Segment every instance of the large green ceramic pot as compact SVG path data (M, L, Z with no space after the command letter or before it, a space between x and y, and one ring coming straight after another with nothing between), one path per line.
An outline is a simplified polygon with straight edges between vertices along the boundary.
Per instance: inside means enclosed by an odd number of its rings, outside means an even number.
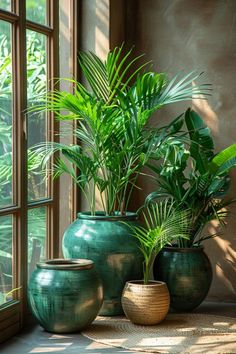
M163 281L166 283L170 293L171 302L170 303L171 308L180 311L190 311L197 307L205 298L209 290L212 279L212 270L210 262L202 247L185 248L169 247L165 247L158 255L155 261L153 271L155 280Z
M28 298L30 307L34 316L45 330L56 333L67 333L80 331L88 326L94 320L98 313L102 304L103 298L103 291L101 281L94 267L94 263L90 260L82 259L67 260L61 259L56 259L47 261L43 263L38 263L29 280L28 293Z
M69 226L64 235L63 240L63 253L65 258L87 258L93 260L102 279L104 290L104 300L100 315L109 316L118 315L123 313L121 302L122 291L125 285L126 281L138 279L142 279L142 266L143 258L138 246L136 238L130 235L131 231L129 226L125 223L134 224L138 224L137 219L137 215L133 213L129 213L125 216L115 215L117 216L106 216L102 213L96 213L95 217L88 213L79 213L76 221Z

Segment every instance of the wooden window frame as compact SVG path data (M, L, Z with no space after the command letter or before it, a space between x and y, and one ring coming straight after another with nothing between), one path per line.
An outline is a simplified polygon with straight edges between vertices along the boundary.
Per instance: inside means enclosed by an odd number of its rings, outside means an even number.
M29 209L45 206L47 209L47 258L58 258L59 246L58 224L59 186L59 181L50 181L50 194L51 198L46 198L32 203L28 203L27 182L27 124L25 111L27 107L26 33L26 30L32 30L43 34L47 36L47 73L49 89L55 88L55 83L53 79L58 77L59 35L59 26L58 22L59 4L59 0L47 0L47 4L48 26L37 24L26 19L26 9L25 5L26 1L20 0L12 0L12 12L6 11L0 9L0 20L4 20L12 24L12 60L13 88L13 113L12 117L13 133L13 155L15 155L15 169L13 173L14 177L13 179L15 199L12 206L0 209L0 216L7 215L12 215L14 219L13 226L13 275L13 288L21 287L20 291L16 291L14 295L14 299L5 303L0 309L0 342L15 334L22 327L26 320L27 308L27 251L28 239L27 230L27 213ZM54 120L50 112L48 131L50 132L50 140L56 140L53 132L59 130L59 126Z
M77 22L81 12L81 1L73 0L70 4L70 12L72 19L71 33L72 43L71 47L70 60L71 58L70 64L72 76L77 80L79 76L78 67L78 57L79 43L78 26L78 22ZM71 221L76 220L78 211L80 210L81 196L81 192L77 185L72 181L72 194L71 198L72 200ZM74 120L73 125L73 129L77 129L78 122ZM78 145L78 139L73 135L73 143ZM74 88L72 83L72 93ZM78 168L76 173L79 174Z

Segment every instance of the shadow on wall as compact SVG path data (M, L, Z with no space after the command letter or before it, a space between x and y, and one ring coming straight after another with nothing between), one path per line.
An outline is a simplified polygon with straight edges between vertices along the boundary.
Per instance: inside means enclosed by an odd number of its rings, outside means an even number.
M236 225L235 204L232 204L229 210L229 216L226 221L227 225L223 231L223 235L220 236L205 242L205 248L213 267L213 283L208 295L208 298L213 300L236 301L236 233L235 235ZM208 229L208 233L214 233L218 230L216 222L212 222ZM232 198L236 196L236 188L235 183L231 183L230 196ZM231 174L232 182L236 180L236 171L232 171Z
M221 300L225 297L228 301L236 301L236 238L235 234L236 224L236 220L233 214L235 214L235 208L233 203L230 209L230 213L228 219L226 220L227 224L226 228L223 231L223 235L207 241L203 244L206 252L210 259L213 269L213 282L207 298L214 300ZM213 136L219 136L219 120L217 115L210 105L208 101L199 99L195 99L192 104L193 109L201 116L202 116L212 132ZM228 198L236 198L236 187L234 187L236 178L236 172L235 170L231 172L231 186ZM210 226L206 228L209 234L213 234L220 230L216 221L212 221ZM221 149L227 146L217 146Z
M95 47L94 49L97 55L102 58L105 58L109 49L109 10L108 1L106 0L96 0L96 17L95 38Z
M80 42L80 49L85 50L89 50L94 52L102 59L105 57L109 49L109 0L83 0L81 3L81 22L79 23L81 35Z

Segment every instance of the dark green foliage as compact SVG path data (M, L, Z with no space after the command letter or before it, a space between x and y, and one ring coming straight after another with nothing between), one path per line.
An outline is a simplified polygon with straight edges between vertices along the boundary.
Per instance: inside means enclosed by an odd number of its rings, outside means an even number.
M161 162L156 166L149 164L149 166L156 174L157 181L159 186L157 190L149 195L146 200L147 204L159 198L172 197L182 209L188 208L191 212L191 216L190 220L191 226L190 239L181 242L181 246L191 247L195 243L199 244L203 240L210 238L217 235L202 236L201 234L204 227L210 220L218 220L223 227L225 225L224 219L227 215L226 207L235 200L227 200L221 199L227 195L229 186L229 170L236 165L236 143L215 155L214 152L214 145L210 130L199 115L189 108L183 117L186 124L188 135L185 140L171 137L165 141L158 153L157 159L161 159Z

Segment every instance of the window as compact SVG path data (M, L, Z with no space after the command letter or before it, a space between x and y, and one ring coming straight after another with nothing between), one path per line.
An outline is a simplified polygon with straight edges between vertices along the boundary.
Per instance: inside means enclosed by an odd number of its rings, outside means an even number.
M51 175L42 175L41 171L32 165L32 154L30 148L38 141L53 140L58 129L54 122L52 114L38 114L26 113L27 108L40 104L40 96L44 91L53 87L54 83L53 78L58 77L58 20L59 14L58 1L48 0L0 0L0 7L0 342L17 331L23 323L26 306L27 278L34 268L37 261L57 256L58 247L52 245L58 245L58 223L57 219L58 205L58 183L52 180Z

